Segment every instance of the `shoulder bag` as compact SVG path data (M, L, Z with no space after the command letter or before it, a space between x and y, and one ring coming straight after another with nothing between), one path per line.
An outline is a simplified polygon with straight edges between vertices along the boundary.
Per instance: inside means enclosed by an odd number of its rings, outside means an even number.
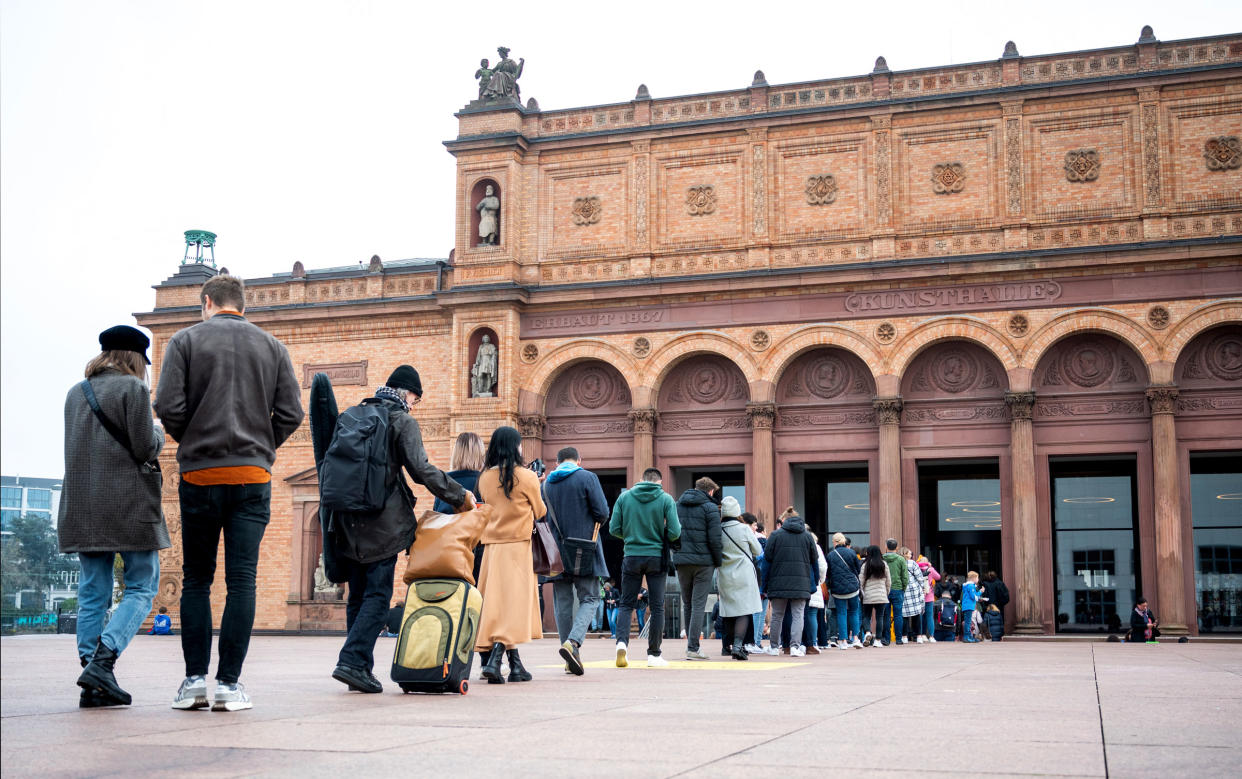
M557 576L565 572L559 548L552 530L547 522L536 519L532 534L532 557L534 574L545 576ZM549 516L553 516L553 512L541 485L541 491Z
M551 503L544 490L544 498L547 509L547 517L561 540L564 554L562 558L564 573L574 577L592 577L595 571L596 543L599 531L599 524L595 522L591 539L568 537L560 526Z

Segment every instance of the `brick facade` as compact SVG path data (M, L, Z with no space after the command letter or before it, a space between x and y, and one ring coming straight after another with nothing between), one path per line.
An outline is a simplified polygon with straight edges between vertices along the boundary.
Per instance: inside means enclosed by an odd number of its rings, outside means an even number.
M919 531L914 459L934 450L948 458L992 451L1002 463L1007 581L1019 590L1010 620L1031 633L1054 630L1046 497L1012 465L1064 451L1055 421L1039 415L1041 367L1071 335L1096 332L1116 355L1137 354L1136 382L1172 385L1187 348L1242 322L1242 167L1226 151L1209 160L1212 139L1242 137L1242 36L1227 36L911 71L775 87L759 81L748 90L548 112L503 105L462 110L459 136L446 144L458 163L455 248L450 262L376 264L368 271L333 269L248 281L248 317L288 345L298 376L319 366L345 366L336 393L342 407L366 396L401 362L418 366L427 393L416 411L432 460L445 468L455 434L519 425L531 447L570 435L591 461L625 469L628 482L652 462L663 468L727 462L745 465L748 509L768 518L798 498L790 476L791 463L842 461L870 463L873 532L904 536L915 548ZM1188 541L1187 480L1151 461L1196 450L1242 449L1242 404L1228 402L1210 419L1179 424L1171 440L1144 415L1115 434L1150 472L1139 475L1144 588L1169 628L1195 630L1191 559L1169 546ZM339 623L340 614L310 599L316 534L310 438L304 428L280 451L274 473L272 515L259 569L258 629L313 629ZM891 436L869 400L899 397L920 354L962 340L982 348L977 367L997 375L975 406L1001 403L1005 393L1036 392L1033 439L1025 416L998 416L994 442L982 424L976 437L949 422L971 414L952 393ZM861 412L826 395L820 411L783 415L778 390L791 364L835 349L859 358L869 369ZM631 405L629 416L592 428L589 414L555 409L549 393L560 378L571 408L588 409L570 373L603 362L617 370ZM155 336L156 365L170 335L197 317L197 283L184 272L157 287L155 308L138 318ZM479 328L489 328L500 346L497 398L470 398L469 369ZM688 358L713 354L733 364L743 379L737 409L709 395L724 372L684 376ZM698 432L696 445L659 420L668 380L705 395L676 424ZM499 245L478 247L476 205L487 182L501 198ZM171 551L160 602L175 608L180 555ZM1242 399L1242 382L1225 371L1221 395ZM178 512L171 478L166 509L175 533ZM735 456L698 457L724 446L746 449ZM567 414L555 435L544 428L556 414ZM1064 412L1095 420L1086 404Z

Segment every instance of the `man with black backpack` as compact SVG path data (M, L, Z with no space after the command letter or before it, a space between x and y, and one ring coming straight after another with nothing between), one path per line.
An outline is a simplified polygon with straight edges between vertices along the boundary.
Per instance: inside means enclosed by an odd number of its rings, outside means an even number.
M412 545L416 531L414 508L416 499L401 473L402 468L436 497L463 511L475 508L472 494L428 462L418 423L408 413L422 398L422 384L415 368L401 364L371 398L341 413L320 472L321 506L331 512L340 572L350 586L346 614L348 634L332 676L355 692L380 693L383 688L372 672L374 645L389 612L397 555Z

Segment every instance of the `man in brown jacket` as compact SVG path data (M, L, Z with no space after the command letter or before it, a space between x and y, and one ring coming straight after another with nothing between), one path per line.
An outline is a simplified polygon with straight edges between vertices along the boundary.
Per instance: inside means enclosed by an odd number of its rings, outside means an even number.
M255 610L255 582L260 544L270 517L271 469L277 448L296 430L303 418L300 391L287 350L277 339L244 319L245 299L242 280L221 274L207 281L200 292L203 322L177 332L169 342L160 371L155 409L169 435L178 442L179 486L183 556L183 583L180 607L186 675L172 704L175 709L200 709L208 705L205 677L209 667L212 633L210 597L220 536L224 536L227 596L220 628L219 653L213 711L233 711L251 708L251 700L238 680L249 645Z

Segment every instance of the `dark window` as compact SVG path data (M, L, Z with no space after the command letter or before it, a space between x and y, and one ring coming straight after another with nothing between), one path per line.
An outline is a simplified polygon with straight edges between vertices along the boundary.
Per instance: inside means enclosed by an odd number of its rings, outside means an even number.
M1194 453L1190 459L1190 479L1193 538L1196 550L1194 575L1199 628L1201 632L1242 632L1242 452Z

